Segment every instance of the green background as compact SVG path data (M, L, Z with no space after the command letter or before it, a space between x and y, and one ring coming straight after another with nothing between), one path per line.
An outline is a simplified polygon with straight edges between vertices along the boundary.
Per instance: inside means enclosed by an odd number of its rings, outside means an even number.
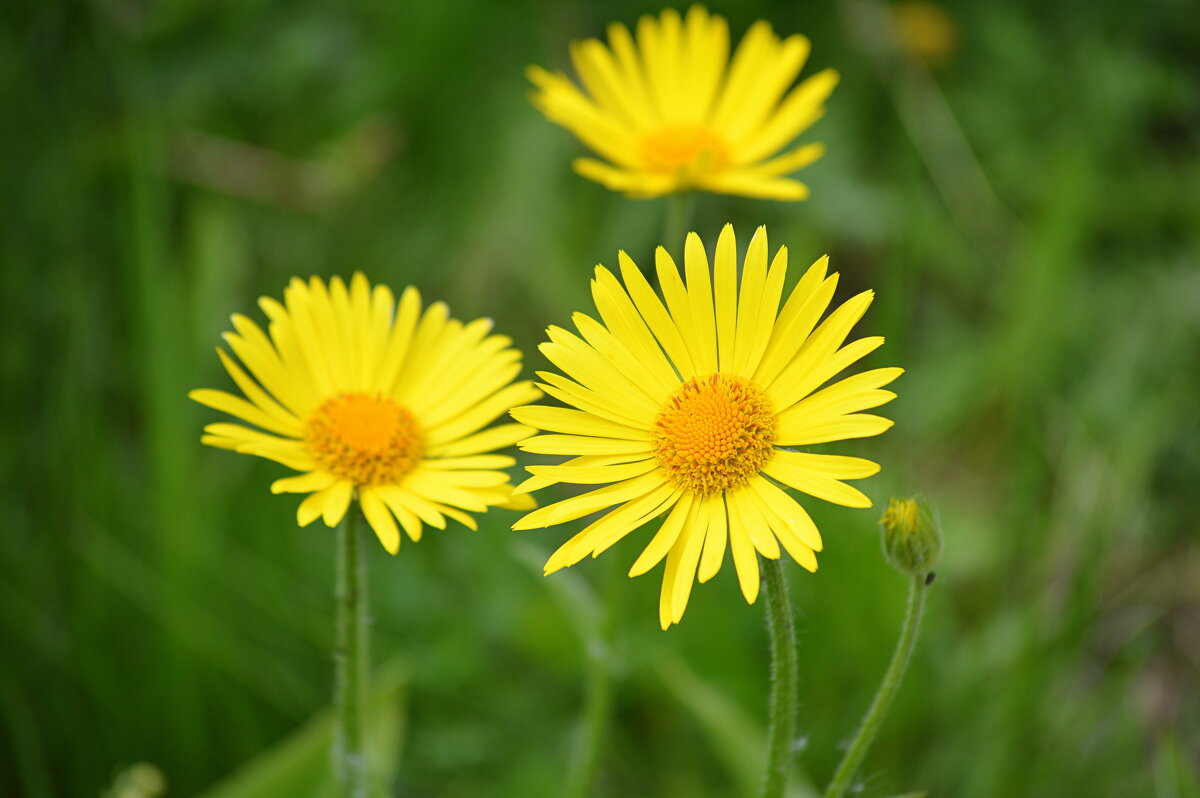
M567 42L660 8L643 4L202 2L16 0L0 8L0 394L3 398L0 564L0 795L98 796L134 761L161 768L171 796L298 795L320 791L325 749L319 717L330 697L334 534L322 526L296 527L296 498L268 494L281 466L199 446L200 427L219 416L184 399L190 387L229 387L213 351L232 311L257 315L256 297L279 294L291 275L365 273L396 288L411 283L464 319L487 314L526 351L530 371L547 365L536 349L545 326L591 309L587 281L594 263L614 264L618 247L647 264L663 227L664 201L629 201L571 173L568 164L583 148L529 106L525 64L567 68ZM858 331L890 337L868 364L906 367L886 414L898 422L884 437L831 448L882 462L883 473L863 484L877 509L855 511L807 501L827 540L817 575L790 568L800 633L801 693L798 785L825 783L883 671L898 629L905 581L882 560L875 523L886 497L924 491L939 505L947 545L912 668L859 778L867 797L928 788L933 796L1195 796L1200 742L1200 550L1196 543L1200 470L1200 15L1188 0L1131 4L983 1L945 6L959 34L956 54L932 70L885 52L888 19L878 5L770 3L717 4L737 37L758 17L815 42L806 75L831 65L843 73L824 120L802 138L827 142L828 156L802 173L814 198L798 205L701 195L694 226L711 246L722 223L734 221L742 248L759 223L791 251L793 274L825 252L842 275L839 300L870 286L879 296ZM539 563L572 529L511 533L512 512L493 511L476 534L455 525L391 556L369 549L380 756L393 796L560 796L578 720L587 648L603 594L618 597L614 731L604 752L597 796L736 796L756 783L765 714L767 659L762 607L743 603L730 566L695 593L681 627L657 629L658 571L634 581L621 577L650 533L637 533L612 553L545 580Z

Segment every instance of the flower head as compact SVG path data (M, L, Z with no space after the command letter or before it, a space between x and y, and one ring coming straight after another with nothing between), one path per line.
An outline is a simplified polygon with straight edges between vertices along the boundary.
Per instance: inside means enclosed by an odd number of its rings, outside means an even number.
M713 274L699 236L687 236L684 259L686 283L665 248L657 249L656 265L665 305L624 251L618 255L623 283L601 265L591 286L600 319L574 314L579 336L553 326L540 350L564 373L539 372L543 390L569 407L527 406L512 410L515 419L548 433L518 444L528 452L572 457L559 465L529 466L532 477L516 489L525 492L557 483L604 486L528 513L514 529L547 527L611 508L555 552L545 566L547 574L600 553L631 532L661 516L665 519L629 572L632 578L666 560L660 604L662 628L681 621L695 578L704 583L718 572L729 547L746 601L755 602L761 584L756 554L777 559L785 549L803 568L815 571L822 538L807 512L783 487L849 507L869 507L870 499L843 481L871 476L880 469L874 462L854 457L820 454L787 448L880 434L893 424L886 418L859 412L888 402L896 395L881 388L903 372L898 368L878 368L825 384L884 342L880 336L844 342L873 299L870 290L855 296L820 321L833 295L839 276L827 274L827 257L812 265L780 308L787 268L787 248L781 248L769 264L766 231L760 227L748 246L739 282L735 235L728 224L717 241Z
M811 43L797 34L781 41L765 20L753 24L730 59L727 20L696 5L683 17L673 9L639 19L635 38L623 24L610 25L607 46L595 38L572 43L571 56L582 90L564 75L531 66L527 74L537 88L532 101L551 120L566 128L607 162L591 158L576 159L573 167L582 175L631 196L645 198L682 191L697 190L783 200L807 199L808 187L787 176L823 155L823 144L807 144L776 156L824 113L823 103L838 81L838 74L829 68L791 88L808 55Z
M329 527L339 523L354 497L386 550L395 554L401 542L397 522L414 541L420 539L424 523L442 529L448 517L475 529L473 514L497 505L529 510L534 504L525 496L514 496L507 474L500 470L516 463L512 457L489 453L528 436L533 430L513 423L483 429L514 406L541 396L530 382L512 382L521 369L520 354L506 337L490 335L491 321L483 318L466 324L450 318L445 303L436 302L423 311L417 289L407 287L397 304L388 286L371 286L360 272L350 282L292 279L281 303L265 296L259 303L269 322L266 332L244 315L233 315L234 330L223 337L241 364L220 347L217 355L244 396L209 389L193 390L190 398L255 426L216 422L205 427L202 443L270 459L303 473L273 482L272 493L309 493L297 509L302 527L321 517Z

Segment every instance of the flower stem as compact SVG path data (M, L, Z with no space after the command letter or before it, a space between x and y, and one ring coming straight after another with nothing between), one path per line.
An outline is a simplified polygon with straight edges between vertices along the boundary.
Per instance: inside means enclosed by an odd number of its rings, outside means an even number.
M759 558L765 573L766 607L770 640L771 662L767 766L762 794L764 798L780 798L784 795L791 764L795 726L798 685L798 673L795 626L782 561L778 559Z
M351 506L339 528L338 570L336 591L337 609L337 638L335 650L335 718L333 761L339 798L367 798L367 769L363 741L363 692L367 653L366 604L365 600L366 578L357 507Z
M682 257L685 239L690 230L695 207L695 192L678 192L668 195L667 200L666 215L664 221L662 245L676 258Z
M911 577L907 609L899 639L884 678L850 746L844 755L823 798L841 798L848 788L877 731L902 680L916 641L923 612L927 578L926 574L919 574Z
M604 610L597 633L588 635L584 640L587 665L584 688L585 698L583 734L569 771L565 794L571 798L586 798L593 792L605 741L611 721L613 690L614 649L620 609L620 591L623 574L617 558L611 556L605 572L604 585Z

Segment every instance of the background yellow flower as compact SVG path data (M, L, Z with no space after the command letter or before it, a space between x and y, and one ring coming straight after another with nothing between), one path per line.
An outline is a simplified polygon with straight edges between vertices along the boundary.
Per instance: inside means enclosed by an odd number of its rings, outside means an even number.
M761 586L757 556L778 559L782 548L807 570L815 571L823 540L808 513L783 487L846 506L869 507L870 499L843 481L872 476L880 466L866 459L814 453L788 448L880 434L893 425L889 419L859 411L885 404L896 395L881 388L903 373L898 367L873 369L821 386L883 343L882 336L844 342L873 299L873 291L861 292L820 321L834 294L839 275L827 275L827 257L815 262L779 309L787 271L787 249L781 247L769 266L766 230L760 227L747 248L740 281L734 230L727 224L717 242L713 275L700 237L689 233L685 248L686 285L666 249L658 247L656 265L665 305L624 251L619 254L623 287L605 267L597 267L592 291L601 322L578 312L573 318L580 336L554 326L541 350L566 376L540 371L543 391L571 407L530 406L513 409L513 418L549 433L520 443L525 452L573 456L561 465L528 467L533 476L517 489L524 492L559 482L605 486L533 511L517 522L515 530L551 526L616 506L562 546L545 565L546 574L601 553L638 527L666 516L628 575L639 576L666 559L660 602L662 628L681 620L695 579L705 583L719 571L728 545L746 601L755 602Z
M621 24L609 25L607 46L594 38L571 43L570 55L582 90L564 75L533 66L527 73L537 88L532 101L551 120L563 126L604 159L580 158L573 163L577 172L608 187L636 197L654 197L680 191L697 190L783 200L803 200L810 194L806 185L787 176L823 155L824 145L813 143L775 155L824 114L823 103L838 81L838 73L829 68L791 88L809 54L810 40L797 34L781 40L764 20L751 26L731 58L727 20L696 5L683 18L673 9L639 19L635 37Z
M268 334L246 316L233 315L234 330L223 337L243 366L219 347L217 355L246 398L218 390L200 389L188 394L193 400L230 414L259 428L227 423L207 424L202 443L270 459L303 473L273 482L271 492L307 493L297 512L302 527L319 518L335 527L355 497L383 546L394 554L401 543L397 522L414 541L420 539L424 523L444 529L447 517L476 528L470 513L486 511L489 506L532 507L527 498L514 498L507 474L500 470L516 463L512 457L490 453L531 434L519 423L482 429L515 405L541 395L529 382L512 382L522 368L520 354L506 337L490 334L492 321L483 318L466 324L450 318L446 304L437 301L422 313L418 290L409 286L397 303L387 285L371 286L360 272L350 282L292 279L281 302L265 297L259 303L269 319Z

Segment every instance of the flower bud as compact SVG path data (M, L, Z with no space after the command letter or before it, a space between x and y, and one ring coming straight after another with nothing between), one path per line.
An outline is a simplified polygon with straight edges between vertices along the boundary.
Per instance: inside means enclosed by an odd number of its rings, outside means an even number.
M910 498L891 498L880 520L883 548L886 556L893 566L902 572L913 576L930 575L942 551L942 537L939 525L927 500L921 496Z

